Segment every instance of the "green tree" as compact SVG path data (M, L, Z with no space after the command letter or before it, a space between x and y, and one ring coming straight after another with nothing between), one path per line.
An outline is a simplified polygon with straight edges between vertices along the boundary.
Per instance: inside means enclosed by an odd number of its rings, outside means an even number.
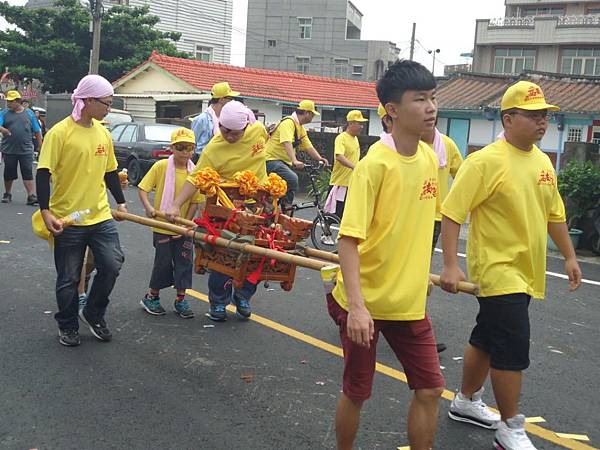
M9 71L18 75L20 79L38 78L43 84L45 89L54 92L72 91L80 78L88 72L91 43L89 28L91 17L90 9L82 6L78 0L58 0L53 8L43 8L31 9L20 6L11 6L5 1L0 1L0 16L4 17L9 24L16 26L17 30L0 31L0 69L8 67ZM153 49L168 55L184 57L189 55L177 51L171 40L176 41L180 38L180 33L163 33L153 28L159 21L158 17L149 14L148 6L140 8L115 7L105 12L102 25L100 61L100 74L113 81L144 61L149 57Z

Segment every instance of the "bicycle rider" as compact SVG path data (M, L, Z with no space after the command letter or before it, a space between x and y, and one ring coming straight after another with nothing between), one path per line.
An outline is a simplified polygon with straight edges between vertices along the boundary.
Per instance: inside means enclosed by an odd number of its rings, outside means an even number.
M288 188L286 195L282 202L284 211L289 209L293 203L294 197L299 187L298 176L291 168L302 169L305 165L296 158L296 151L306 151L312 159L322 162L325 166L329 166L328 160L320 155L311 142L304 126L312 121L315 115L319 115L312 100L302 100L292 115L284 118L278 123L266 145L266 165L267 173L276 173L287 182Z

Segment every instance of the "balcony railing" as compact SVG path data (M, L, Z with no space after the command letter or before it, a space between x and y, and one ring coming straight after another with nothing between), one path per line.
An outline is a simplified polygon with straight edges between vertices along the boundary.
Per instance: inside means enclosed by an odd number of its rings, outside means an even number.
M489 27L498 27L496 28L507 27L534 28L536 18L548 17L550 16L528 16L524 17L507 17L492 19L489 22ZM552 16L557 19L557 26L600 26L600 15L591 15L578 15L556 16Z

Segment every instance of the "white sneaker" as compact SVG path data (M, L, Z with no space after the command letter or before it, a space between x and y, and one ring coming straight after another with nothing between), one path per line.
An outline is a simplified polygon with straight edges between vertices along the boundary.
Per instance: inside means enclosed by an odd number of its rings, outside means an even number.
M493 444L496 450L536 450L527 435L524 429L525 419L525 415L519 414L505 421L501 421L498 426Z
M322 243L326 245L335 245L335 243L331 236L323 235L320 239L321 243Z
M469 423L488 429L497 429L501 418L499 414L492 412L482 400L482 396L484 392L483 386L481 389L473 394L472 399L467 398L461 393L457 394L451 404L449 413L448 414L450 418L457 421Z

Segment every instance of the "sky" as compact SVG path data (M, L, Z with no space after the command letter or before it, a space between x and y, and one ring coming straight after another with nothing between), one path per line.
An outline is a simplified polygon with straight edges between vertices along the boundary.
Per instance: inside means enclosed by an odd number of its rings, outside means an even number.
M352 0L353 4L363 13L362 39L371 40L384 40L394 42L401 50L400 57L409 58L412 23L416 23L416 42L414 59L422 63L431 70L434 58L426 51L440 49L436 57L435 74L442 75L444 64L458 64L470 62L459 54L471 52L473 48L475 25L475 20L502 17L504 13L504 0L421 0L413 2L398 0ZM233 16L232 47L231 64L244 65L247 0L233 0L234 8ZM10 5L24 5L27 0L9 0ZM0 29L4 29L6 22L0 17Z

